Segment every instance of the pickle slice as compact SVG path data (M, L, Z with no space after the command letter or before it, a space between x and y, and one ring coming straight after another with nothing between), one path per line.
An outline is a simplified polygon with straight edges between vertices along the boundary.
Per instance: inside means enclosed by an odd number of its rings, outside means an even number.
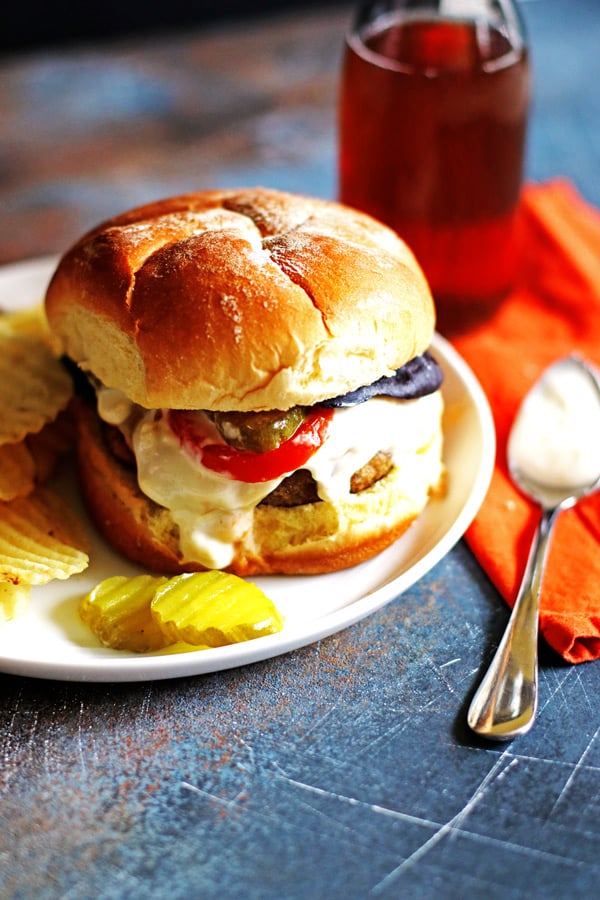
M244 641L280 631L283 626L282 618L271 600L255 585L233 575L219 571L209 571L175 576L157 590L151 605L152 611L161 628L171 641L183 641L192 645L204 644L213 647Z
M261 453L276 449L283 442L292 436L305 418L305 412L302 407L297 406L285 411L276 410L257 412L215 412L213 416L215 425L226 442L237 449Z
M130 578L125 576L113 576L97 584L82 600L79 608L80 616L104 645L112 648L140 652L164 648L170 642L151 613L151 601L157 589L168 580L163 577L148 575L141 575Z

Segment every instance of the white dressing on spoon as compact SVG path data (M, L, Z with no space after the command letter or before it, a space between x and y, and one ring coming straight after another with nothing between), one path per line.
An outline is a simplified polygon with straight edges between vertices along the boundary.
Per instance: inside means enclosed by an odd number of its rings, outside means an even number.
M518 468L538 483L558 488L590 484L597 478L600 470L600 390L593 374L570 356L549 367L522 403L514 424L509 441L508 454Z

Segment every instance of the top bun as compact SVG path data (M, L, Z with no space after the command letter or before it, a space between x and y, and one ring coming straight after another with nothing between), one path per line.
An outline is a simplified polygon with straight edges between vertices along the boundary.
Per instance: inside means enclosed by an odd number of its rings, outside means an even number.
M155 202L119 215L90 231L61 259L46 293L46 310L50 325L70 357L109 387L117 388L143 407L252 411L309 405L360 387L394 371L429 347L434 327L434 306L427 283L411 251L391 230L366 215L333 202L259 188L198 192Z

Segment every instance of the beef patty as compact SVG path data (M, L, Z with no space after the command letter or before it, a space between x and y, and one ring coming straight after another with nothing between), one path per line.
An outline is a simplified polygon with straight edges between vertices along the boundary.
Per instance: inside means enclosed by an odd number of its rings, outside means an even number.
M308 470L300 469L288 476L265 498L261 501L261 505L290 507L319 501L316 483ZM352 493L358 493L365 490L377 481L387 475L392 467L391 454L380 450L360 469L351 476L350 487Z

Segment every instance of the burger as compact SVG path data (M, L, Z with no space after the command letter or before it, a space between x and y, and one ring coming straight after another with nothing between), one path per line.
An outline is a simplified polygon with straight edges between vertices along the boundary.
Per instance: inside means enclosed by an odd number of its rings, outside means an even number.
M240 575L324 573L352 566L376 555L397 539L443 486L441 370L429 351L436 318L428 285L410 250L394 232L366 215L334 202L258 188L198 192L158 201L118 215L87 233L61 258L46 292L47 319L71 367L86 381L74 405L78 426L78 471L83 499L98 528L117 550L145 568L168 573L218 568Z

